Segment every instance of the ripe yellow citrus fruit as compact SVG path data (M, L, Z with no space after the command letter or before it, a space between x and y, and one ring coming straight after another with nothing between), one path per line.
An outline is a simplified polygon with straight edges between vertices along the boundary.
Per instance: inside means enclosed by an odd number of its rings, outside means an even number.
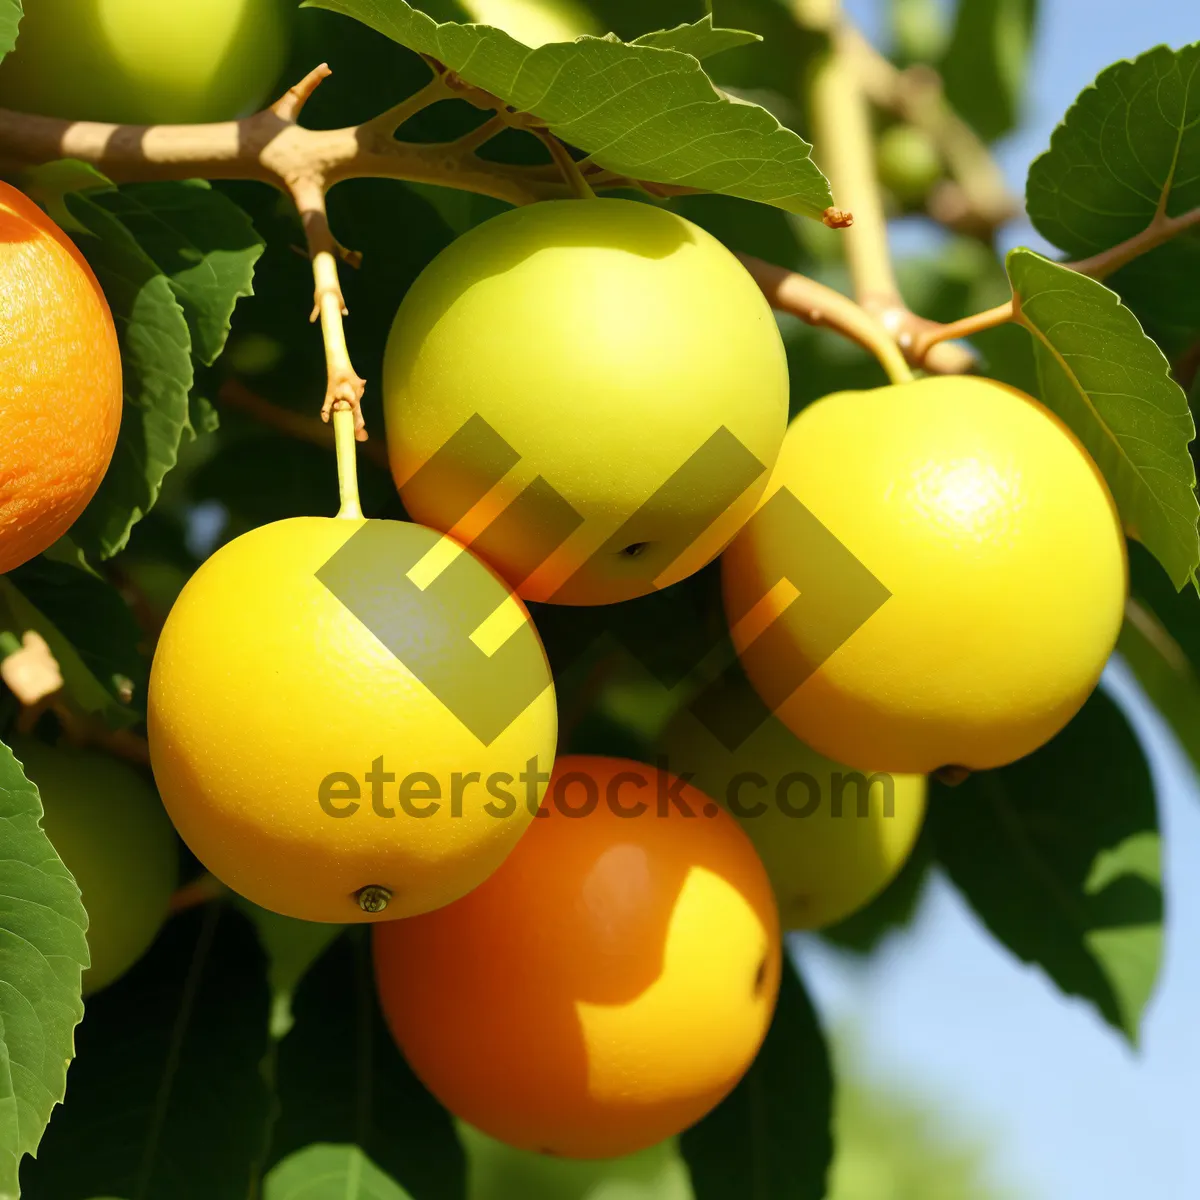
M91 965L83 974L84 994L104 988L126 972L147 950L167 916L170 898L178 882L178 843L162 805L149 781L136 769L109 756L65 746L53 747L29 737L18 737L11 746L28 779L38 787L43 809L42 827L78 885L88 917L87 939Z
M0 104L18 110L69 119L137 123L186 123L224 120L245 115L265 99L283 64L287 29L285 6L278 0L38 0L25 6L15 50L0 65Z
M412 519L458 535L529 599L575 604L605 603L632 598L687 576L715 556L749 515L773 465L786 424L788 379L783 345L770 309L748 272L722 244L680 216L646 204L616 200L541 202L503 214L471 230L439 255L411 287L395 319L384 363L384 398L391 466Z
M620 759L569 755L557 761L546 804L506 862L474 892L435 913L380 925L373 931L378 992L391 1030L414 1070L438 1098L461 1119L517 1148L572 1158L613 1158L655 1145L698 1120L731 1090L757 1053L773 1013L781 965L778 919L768 879L748 839L720 807L691 787L646 765Z
M1097 682L1121 626L1127 586L1126 549L1117 510L1100 471L1070 429L1040 403L1015 389L982 378L940 377L871 391L830 395L801 412L790 427L762 508L725 554L723 572L727 613L743 666L759 693L792 731L822 754L860 769L925 774L947 764L981 770L1013 761L1041 746L1076 713ZM787 489L884 587L879 606L822 661L839 607L851 612L863 589L835 556L813 577L814 548L778 515ZM820 663L797 687L797 663ZM781 581L805 577L809 595Z
M632 1155L596 1161L569 1160L512 1148L460 1122L457 1130L467 1156L467 1200L651 1200L695 1200L688 1169L674 1138Z
M67 531L97 489L113 455L123 406L120 356L114 324L103 292L83 257L59 227L22 193L0 182L0 573L8 571L45 549Z
M411 915L448 903L477 885L498 866L523 832L546 787L534 777L553 762L557 728L554 693L544 651L524 607L501 580L448 537L404 522L295 518L257 528L221 548L191 577L167 618L151 669L147 729L154 773L169 814L191 850L222 882L263 908L310 921L351 922Z
M659 739L667 769L688 776L693 784L726 807L750 837L772 881L784 929L817 929L833 924L863 907L890 883L911 854L922 824L926 806L926 779L920 775L865 774L831 761L806 746L777 719L769 717L733 751L690 711L682 711Z

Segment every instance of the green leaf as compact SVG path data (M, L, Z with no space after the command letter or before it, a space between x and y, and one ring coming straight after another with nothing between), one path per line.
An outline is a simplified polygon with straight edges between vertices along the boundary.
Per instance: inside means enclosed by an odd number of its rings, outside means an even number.
M42 635L58 662L68 698L83 713L99 716L115 728L135 724L144 710L148 666L140 650L141 631L120 593L104 580L82 567L41 556L0 577L0 626L21 637L31 629Z
M1131 594L1117 648L1152 704L1166 720L1196 768L1200 772L1200 682L1195 665L1200 661L1200 600L1192 587L1176 592L1140 547L1130 546Z
M1176 50L1161 46L1104 70L1079 96L1051 138L1050 147L1030 168L1027 184L1027 211L1036 228L1052 243L1077 259L1103 251L1145 230L1159 211L1174 218L1200 206L1200 47L1199 43ZM1200 330L1200 296L1194 282L1200 273L1200 231L1193 231L1135 260L1107 280L1169 354L1180 352Z
M833 1084L828 1052L813 1006L794 967L785 959L777 1008L771 1027L753 1065L732 1093L709 1115L681 1135L681 1148L691 1171L696 1200L727 1200L731 1197L761 1200L823 1200L833 1149L831 1118Z
M1136 1044L1141 1016L1154 987L1161 958L1163 910L1159 860L1159 836L1152 780L1140 746L1122 713L1103 693L1097 691L1067 728L1043 748L1008 767L972 775L956 789L934 786L930 818L940 862L992 933L1021 959L1040 966L1064 993L1085 998L1114 1027Z
M710 14L694 23L683 23L672 29L647 33L635 38L631 44L677 51L701 59L741 46L752 44L763 41L759 34L748 31L715 27Z
M553 43L531 50L499 30L480 25L441 24L400 0L306 0L306 6L325 8L355 18L405 46L433 58L518 111L535 114L558 138L585 151L601 167L631 178L740 196L818 218L832 202L827 182L810 158L811 146L757 105L732 101L714 87L695 58L675 50L586 37L571 43Z
M293 1154L275 1167L265 1181L264 1200L412 1200L411 1195L376 1166L357 1145L315 1144Z
M279 1044L276 1076L279 1113L270 1158L273 1164L314 1143L354 1145L419 1200L454 1200L465 1195L464 1158L450 1116L419 1082L395 1046L377 1006L367 929L359 926L338 940L305 976L293 998L294 1027Z
M1178 588L1185 585L1200 561L1196 519L1200 513L1194 490L1197 477L1188 447L1196 432L1183 390L1170 378L1168 364L1157 346L1145 335L1133 314L1102 284L1022 248L1009 254L1007 264L1021 323L1034 335L1041 399L1074 430L1102 470L1115 499L1128 535L1142 542L1162 564Z
M1027 183L1027 213L1041 234L1070 255L1082 257L1109 248L1146 229L1161 206L1170 217L1200 206L1200 47L1199 43L1175 51L1162 45L1136 58L1109 66L1078 97L1051 138L1050 148L1031 165Z
M147 955L125 977L88 999L66 1102L54 1115L36 1163L27 1163L21 1179L28 1197L137 1197L141 1200L204 1200L248 1196L263 1150L270 1111L270 1093L259 1069L268 1048L268 994L263 957L247 921L238 914L215 903L174 916Z
M71 530L72 537L90 554L104 559L124 548L132 528L154 505L166 473L175 465L183 431L189 427L188 397L193 377L188 324L171 282L119 221L87 195L74 193L65 198L72 216L92 234L74 238L99 279L112 311L121 347L125 401L119 438L112 462L93 500Z
M16 43L19 23L23 15L22 0L0 0L0 60L13 49Z
M1018 124L1037 9L1037 0L959 0L953 31L939 66L949 103L987 140L992 141L1011 131Z
M244 211L202 179L185 181L136 183L89 194L89 200L120 221L142 250L167 277L188 321L193 355L204 365L211 365L222 352L228 335L232 315L238 299L252 295L254 267L266 246Z
M87 920L76 884L40 826L42 808L38 793L7 746L0 742L0 825L3 829L3 852L0 856L0 1197L11 1200L19 1195L18 1177L22 1156L35 1154L55 1105L63 1100L68 1065L74 1054L74 1031L83 1015L80 975L89 962L85 934Z

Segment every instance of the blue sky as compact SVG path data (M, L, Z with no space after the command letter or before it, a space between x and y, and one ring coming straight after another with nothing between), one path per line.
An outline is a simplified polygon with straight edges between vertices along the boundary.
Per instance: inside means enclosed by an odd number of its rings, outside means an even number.
M895 937L865 969L808 940L798 943L799 958L828 1023L853 1025L867 1071L926 1093L967 1136L985 1135L993 1147L993 1174L1021 1200L1193 1200L1200 1195L1200 841L1200 788L1170 736L1142 701L1120 663L1112 664L1104 684L1127 709L1147 749L1158 786L1166 843L1168 938L1164 974L1145 1021L1142 1050L1134 1054L1084 1004L1063 998L1038 970L1022 965L994 942L948 884L936 881L912 930ZM1042 0L1040 29L1032 66L1032 94L1025 127L999 149L1012 185L1020 191L1029 162L1048 145L1049 135L1077 93L1106 65L1164 42L1176 46L1200 39L1200 5L1193 0ZM878 31L884 0L846 0L868 32ZM1041 245L1023 224L1015 224L1005 243Z

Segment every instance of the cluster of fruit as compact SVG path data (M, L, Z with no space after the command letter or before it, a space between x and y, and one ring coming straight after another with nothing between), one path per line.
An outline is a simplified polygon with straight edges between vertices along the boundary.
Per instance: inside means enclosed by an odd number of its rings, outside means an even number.
M427 267L401 304L387 351L384 384L390 462L412 523L302 517L261 527L221 547L190 579L168 617L153 659L147 725L155 783L177 832L217 879L261 906L305 921L373 922L380 1002L412 1067L453 1113L512 1145L581 1158L627 1154L678 1132L716 1105L751 1063L770 1021L780 970L780 927L821 927L860 907L886 885L909 853L922 821L927 772L992 768L1032 752L1068 722L1095 685L1121 625L1127 570L1122 529L1103 477L1070 430L1031 397L988 380L941 378L824 398L789 421L785 350L769 306L735 257L707 233L667 210L627 200L568 200L515 209L468 232ZM66 236L21 194L1 192L6 319L20 333L1 349L5 438L24 471L7 473L0 497L0 567L8 569L48 546L82 510L110 458L120 412L120 361L104 295ZM579 605L619 603L680 581L720 554L730 638L757 699L726 723L684 709L661 735L661 764L558 755L554 679L524 600ZM154 804L141 804L131 834L78 834L142 847L125 879L80 883L92 918L93 988L128 967L153 936L175 878ZM132 886L142 925L115 936L92 896ZM55 760L33 742L19 746L55 829Z

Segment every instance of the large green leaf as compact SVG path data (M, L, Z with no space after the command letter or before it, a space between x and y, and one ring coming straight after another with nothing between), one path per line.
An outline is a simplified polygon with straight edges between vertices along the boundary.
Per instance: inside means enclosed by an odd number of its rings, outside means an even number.
M1005 768L973 774L955 790L934 785L930 819L940 862L994 935L1021 959L1039 965L1063 991L1089 1001L1109 1023L1136 1043L1142 1012L1152 992L1160 964L1163 930L1159 835L1152 779L1135 735L1113 702L1097 691L1066 729L1039 751Z
M1169 374L1169 367L1159 348L1144 334L1135 317L1106 286L1027 250L1014 250L1006 260L1020 320L1035 337L1041 399L1074 430L1102 470L1114 496L1127 532L1145 545L1162 564L1178 588L1184 586L1200 562L1194 466L1187 447L1196 432L1185 395Z
M412 1200L409 1193L377 1167L358 1146L323 1144L310 1146L291 1155L275 1167L265 1180L264 1200Z
M741 46L752 44L763 40L757 33L742 30L714 27L713 16L709 15L691 24L683 23L671 29L645 33L634 39L632 44L677 51L701 59Z
M1196 668L1200 661L1200 599L1191 587L1176 593L1144 551L1135 545L1130 551L1131 595L1117 648L1149 699L1169 724L1196 768L1200 772L1200 677Z
M826 1193L826 1180L833 1154L831 1119L833 1082L827 1048L814 1010L795 968L785 961L777 1008L768 1034L753 1065L735 1089L713 1112L681 1135L681 1148L690 1168L696 1200L822 1200Z
M1160 45L1135 59L1111 65L1079 96L1052 137L1049 150L1033 163L1027 181L1027 210L1034 224L1047 239L1074 257L1084 257L1109 248L1143 231L1159 211L1174 217L1200 207L1200 46L1199 42L1176 51ZM1195 231L1133 262L1108 280L1171 354L1200 332L1200 291L1194 285L1200 273L1200 231Z
M338 940L305 976L293 998L294 1026L279 1044L276 1074L278 1115L270 1158L273 1164L317 1142L357 1147L385 1173L419 1200L461 1200L465 1187L463 1154L450 1117L418 1081L395 1046L378 1007L370 961L368 930L360 926Z
M85 935L87 920L76 884L41 828L42 809L37 790L26 778L9 748L0 742L0 825L3 829L3 851L0 855L0 1200L14 1200L20 1193L18 1177L22 1156L35 1154L54 1106L63 1100L68 1065L74 1053L74 1031L82 1016L81 975L89 960Z
M134 724L144 712L147 664L140 650L141 630L120 593L103 579L83 568L41 556L0 577L0 625L20 637L28 630L35 630L44 638L58 662L68 698L84 713L98 715L115 727Z
M1019 121L1038 0L959 0L954 28L939 65L947 97L955 109L987 140L993 140L1012 130Z
M355 18L400 43L434 59L518 111L534 114L559 138L584 150L599 166L631 178L740 196L818 218L832 202L827 182L810 158L811 146L757 105L735 102L715 88L693 55L655 45L585 37L570 43L553 43L531 50L500 30L482 25L442 24L400 0L306 0L306 5L324 8ZM712 43L719 31L683 34L679 30L660 36L676 44Z
M211 365L223 350L238 299L252 295L254 267L265 247L245 211L203 180L184 181L136 183L89 193L88 198L120 221L148 257L166 275L187 318L193 355L204 365Z
M74 239L98 277L112 310L121 347L125 403L116 451L100 488L71 531L74 540L95 557L106 558L124 548L132 528L154 505L166 473L175 465L183 432L190 427L188 397L193 378L188 322L170 281L121 223L87 194L70 193L65 200L72 217L91 233L87 236L75 234Z
M22 0L0 0L0 60L15 47L19 22L23 14Z
M148 955L119 981L88 999L66 1103L55 1113L36 1163L27 1163L21 1179L28 1199L109 1196L135 1200L206 1200L248 1196L263 1151L270 1111L270 1092L259 1070L267 1048L268 995L264 958L244 917L212 903L173 917Z

